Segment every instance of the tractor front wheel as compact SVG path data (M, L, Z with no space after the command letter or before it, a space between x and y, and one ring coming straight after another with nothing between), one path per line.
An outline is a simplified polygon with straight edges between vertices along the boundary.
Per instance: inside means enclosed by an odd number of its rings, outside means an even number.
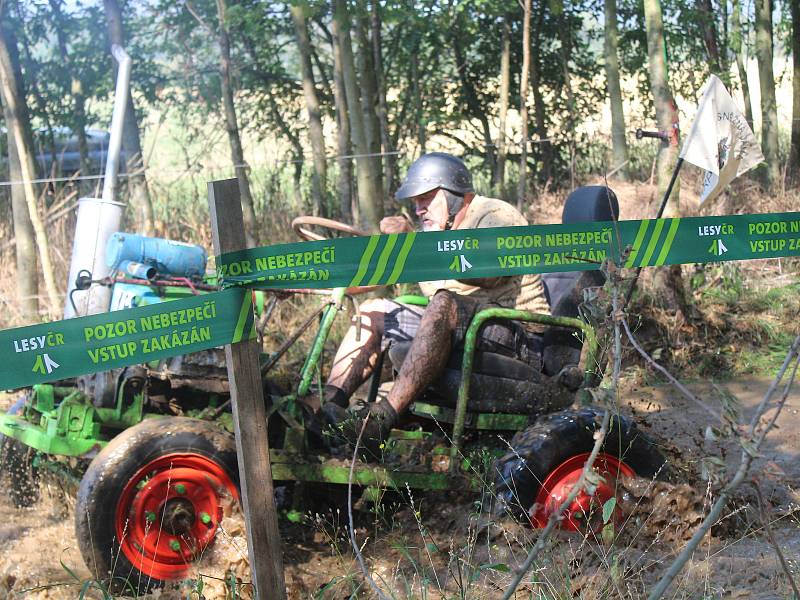
M200 558L216 538L223 515L238 503L238 475L234 437L210 423L191 418L164 418L145 421L124 431L112 440L91 463L80 485L76 509L76 535L85 563L99 580L106 581L115 592L140 595L167 582L190 577L192 564Z
M580 477L595 442L595 434L600 428L604 409L588 407L576 410L564 410L543 417L533 425L515 435L510 442L511 450L495 462L495 490L496 498L495 511L528 520L536 527L544 527L552 514L558 510ZM621 415L613 415L603 444L593 467L597 476L589 491L583 489L561 516L559 525L563 529L597 533L608 520L620 520L620 502L606 503L619 495L618 479L624 477L664 478L667 472L664 458L652 441L641 432L633 421ZM603 506L613 507L611 513L603 515Z

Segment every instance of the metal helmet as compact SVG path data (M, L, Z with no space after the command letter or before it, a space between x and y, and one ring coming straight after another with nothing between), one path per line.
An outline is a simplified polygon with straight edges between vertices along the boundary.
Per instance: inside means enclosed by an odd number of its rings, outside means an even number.
M438 188L442 188L459 195L463 195L474 191L471 174L462 160L450 154L438 152L433 152L424 155L419 158L410 166L403 182L395 194L396 200L403 200L411 198Z

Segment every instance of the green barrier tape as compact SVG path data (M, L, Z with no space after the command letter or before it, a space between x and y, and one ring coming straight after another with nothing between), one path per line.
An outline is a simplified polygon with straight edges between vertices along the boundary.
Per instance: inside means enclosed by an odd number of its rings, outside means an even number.
M243 286L271 288L325 288L426 281L495 277L499 276L598 269L606 257L626 267L636 267L794 256L800 255L800 212L624 221L477 229L440 232L397 234L268 246L224 254L216 260L225 286Z
M251 292L241 289L230 289L189 298L125 310L25 327L0 331L0 348L3 359L0 365L0 389L10 389L88 374L180 355L254 338L255 332Z
M606 257L627 267L800 256L800 212L628 221L463 230L443 232L397 234L269 246L221 255L217 262L225 285L276 288L327 288L451 279L462 279L597 269ZM224 291L149 306L21 328L0 331L0 389L12 389L185 354L253 338L255 334L251 294L238 286Z

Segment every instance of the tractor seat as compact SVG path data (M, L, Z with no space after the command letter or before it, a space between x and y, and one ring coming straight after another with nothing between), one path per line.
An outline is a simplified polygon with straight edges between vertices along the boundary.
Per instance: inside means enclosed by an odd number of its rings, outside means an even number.
M470 386L470 397L468 408L471 412L493 413L530 414L548 412L571 405L574 393L564 386L556 383L554 379L544 376L540 370L520 360L494 352L478 350L474 355L473 370ZM452 352L443 372L426 393L426 400L440 406L451 408L456 406L462 375L463 350ZM399 370L411 346L411 342L396 342L389 347L388 356L395 370Z
M474 412L536 414L554 411L572 404L577 382L571 381L566 385L556 376L566 367L579 365L582 343L571 330L553 327L540 336L531 336L533 352L529 352L528 362L496 352L479 349L475 351L468 409ZM597 270L563 273L549 273L542 275L545 293L553 316L578 317L584 289L605 285L604 275ZM562 224L573 223L617 220L619 212L618 202L613 190L604 186L584 186L573 191L566 199L562 215ZM444 371L431 388L436 397L430 402L451 408L456 405L461 376L463 349L452 352ZM393 343L388 352L389 358L396 371L400 368L412 342Z
M579 317L579 307L583 300L583 290L593 287L602 287L605 283L605 275L599 270L588 270L584 271L547 273L542 275L545 292L553 316ZM613 191L605 186L583 186L573 191L566 199L562 215L562 224L618 220L619 212L618 201ZM578 365L582 344L572 331L560 328L552 328L544 333L542 360L544 373L553 375L568 365Z

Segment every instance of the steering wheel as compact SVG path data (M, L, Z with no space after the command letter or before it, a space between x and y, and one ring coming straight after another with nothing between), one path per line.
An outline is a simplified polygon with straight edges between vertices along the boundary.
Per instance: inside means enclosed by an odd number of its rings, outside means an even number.
M292 221L292 227L294 231L302 240L309 241L313 241L326 240L331 238L314 232L306 227L308 226L315 226L334 231L342 232L354 236L365 236L370 235L350 225L334 220L320 217L310 216L299 216Z

